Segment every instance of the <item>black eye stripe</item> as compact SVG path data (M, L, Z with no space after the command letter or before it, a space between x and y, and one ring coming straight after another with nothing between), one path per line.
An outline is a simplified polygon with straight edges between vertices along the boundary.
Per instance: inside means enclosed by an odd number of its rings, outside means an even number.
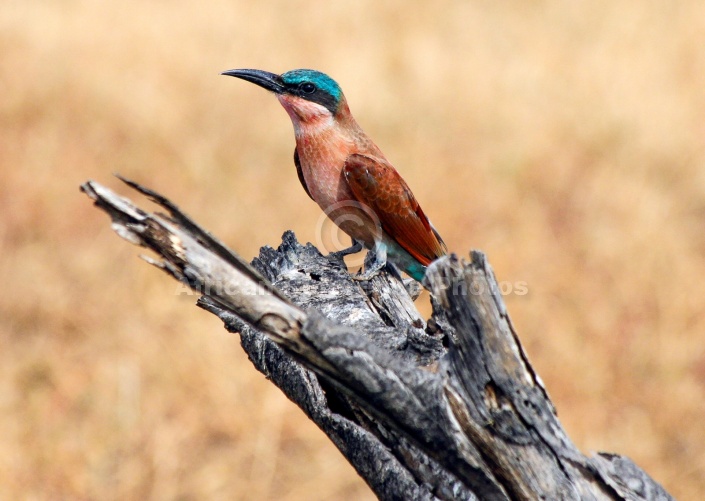
M288 92L293 95L295 95L312 102L320 104L328 109L331 113L335 114L337 110L338 104L337 100L328 92L320 88L312 82L308 81L285 84L288 88Z

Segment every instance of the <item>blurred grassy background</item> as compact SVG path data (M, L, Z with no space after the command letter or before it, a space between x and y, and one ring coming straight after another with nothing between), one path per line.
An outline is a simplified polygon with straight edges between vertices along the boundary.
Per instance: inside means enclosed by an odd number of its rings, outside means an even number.
M264 244L277 245L284 229L293 228L302 241L313 240L320 211L301 190L292 163L293 133L287 116L272 96L247 83L217 75L232 67L253 67L278 72L305 66L327 71L343 85L355 116L404 176L452 250L462 253L477 247L487 252L500 281L526 282L529 294L506 298L522 341L554 400L567 431L583 451L609 450L630 456L681 499L697 499L705 489L705 232L705 3L695 1L435 2L410 8L408 2L302 3L286 1L136 2L8 0L0 11L0 274L7 291L0 297L0 499L272 499L283 500L372 499L368 490L335 449L285 398L251 367L234 336L226 334L216 319L192 306L196 296L177 295L177 284L136 258L137 250L114 236L107 221L77 189L89 177L123 190L110 174L116 171L160 190L248 259Z

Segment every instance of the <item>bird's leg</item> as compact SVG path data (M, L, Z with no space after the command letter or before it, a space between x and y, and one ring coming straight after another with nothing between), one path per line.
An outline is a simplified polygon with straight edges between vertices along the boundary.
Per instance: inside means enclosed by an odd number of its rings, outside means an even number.
M359 241L352 239L352 244L350 247L337 251L329 253L327 257L332 260L341 260L348 255L357 253L363 250L363 244Z
M353 280L365 281L369 280L377 276L387 263L386 247L380 245L376 245L373 249L369 250L364 259L364 270L361 274L352 276Z
M364 261L364 272L357 276L353 276L353 279L363 281L370 280L376 276L386 267L387 271L399 279L402 280L399 270L397 269L395 265L387 260L387 246L378 241L375 245L367 254Z

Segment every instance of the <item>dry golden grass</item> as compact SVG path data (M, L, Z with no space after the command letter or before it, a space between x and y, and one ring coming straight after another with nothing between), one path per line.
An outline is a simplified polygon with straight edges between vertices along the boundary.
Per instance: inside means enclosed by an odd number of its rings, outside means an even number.
M224 68L253 67L276 71L308 66L329 72L341 83L357 118L403 174L452 249L465 254L472 246L487 251L500 280L527 282L529 294L507 296L508 306L531 358L546 383L568 432L583 451L607 450L629 455L681 499L697 499L705 489L705 53L705 3L696 1L528 2L518 4L448 1L410 8L408 2L319 3L223 1L173 2L11 1L0 10L0 274L6 289L0 300L0 499L271 499L284 500L371 499L368 489L325 438L248 363L237 343L211 316L193 308L194 296L176 295L176 284L137 259L135 249L117 238L76 187L88 177L119 186L110 176L115 170L164 192L246 257L254 256L260 244L276 245L283 230L293 228L302 240L314 240L319 211L299 187L291 160L293 137L288 118L273 98L254 86L217 75Z

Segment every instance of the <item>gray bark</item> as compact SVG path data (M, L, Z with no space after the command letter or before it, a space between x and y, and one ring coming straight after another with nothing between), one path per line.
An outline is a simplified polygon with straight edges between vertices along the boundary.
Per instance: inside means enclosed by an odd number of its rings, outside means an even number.
M427 322L420 317L404 284L386 272L364 283L353 279L340 259L323 256L314 246L299 244L292 232L286 232L278 249L265 247L250 265L193 222L167 199L130 181L124 181L162 206L170 215L146 212L96 182L86 182L81 189L112 217L114 231L132 243L152 249L160 258L146 260L203 294L197 305L219 316L229 331L240 333L241 343L255 367L269 378L325 432L381 500L626 499L671 499L666 491L628 458L612 454L583 455L565 434L546 391L523 350L509 318L491 268L482 252L471 252L469 263L449 255L430 266L425 283L432 293L433 315Z

